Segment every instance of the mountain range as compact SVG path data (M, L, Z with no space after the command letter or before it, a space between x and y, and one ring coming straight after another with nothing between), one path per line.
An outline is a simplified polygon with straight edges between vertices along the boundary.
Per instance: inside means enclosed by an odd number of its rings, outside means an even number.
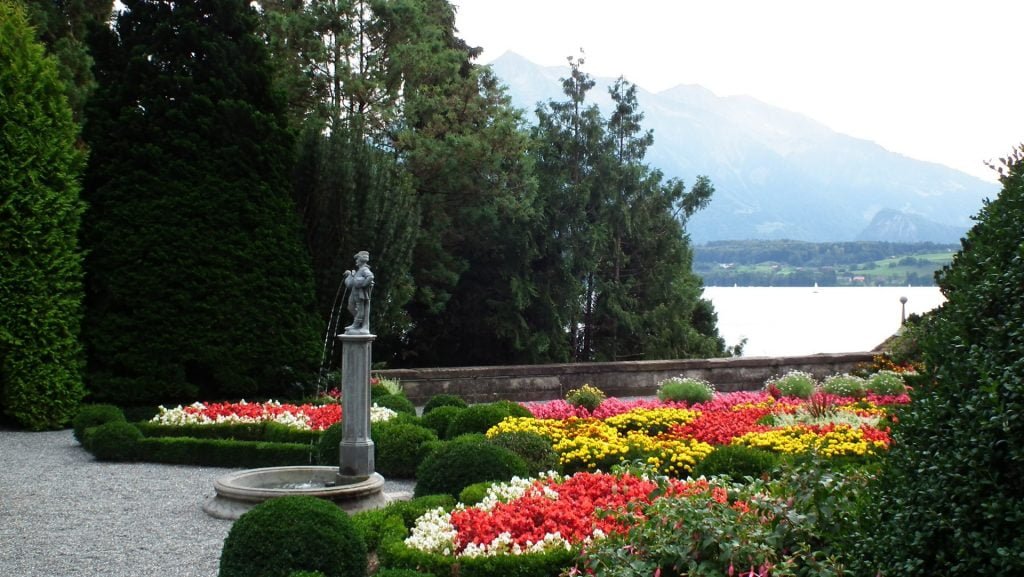
M708 175L715 189L710 206L692 217L686 227L695 244L718 240L763 239L788 239L818 242L862 240L957 243L974 222L970 219L982 208L983 199L996 197L1000 186L940 164L916 160L887 150L873 142L841 134L804 115L774 107L749 96L720 97L697 85L680 85L654 94L637 85L637 102L645 115L644 126L654 131L654 141L645 161L665 174L692 185L697 175ZM526 111L531 121L538 103L565 100L560 81L571 73L568 67L539 66L510 51L490 64L507 89L514 105ZM611 103L607 90L616 79L595 77L595 86L587 96L607 113Z

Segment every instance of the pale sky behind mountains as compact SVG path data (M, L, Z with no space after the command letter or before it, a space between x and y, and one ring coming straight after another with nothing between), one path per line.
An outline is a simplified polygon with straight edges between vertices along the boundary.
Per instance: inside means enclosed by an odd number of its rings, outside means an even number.
M583 70L596 77L623 77L653 93L682 84L699 84L721 96L744 94L785 109L806 115L841 133L873 141L890 150L917 159L941 163L994 182L996 174L983 163L1004 157L1024 139L1024 79L1021 42L1024 14L1023 0L451 0L458 10L456 24L460 38L485 50L479 62L488 63L509 50L544 66L566 66L566 58L585 50Z

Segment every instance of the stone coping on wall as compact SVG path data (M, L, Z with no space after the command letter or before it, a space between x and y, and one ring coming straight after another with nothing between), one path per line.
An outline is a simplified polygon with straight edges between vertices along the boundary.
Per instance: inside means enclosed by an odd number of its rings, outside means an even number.
M766 380L793 370L805 371L820 379L833 374L851 372L861 365L872 361L875 352L852 352L783 357L743 357L677 360L666 360L469 367L402 369L375 371L375 375L400 381L407 396L416 404L421 405L435 395L444 393L457 395L472 403L488 402L497 400L538 401L563 398L568 391L586 384L599 388L608 396L621 397L651 396L656 393L658 383L667 378L678 376L701 378L713 383L720 392L760 389Z

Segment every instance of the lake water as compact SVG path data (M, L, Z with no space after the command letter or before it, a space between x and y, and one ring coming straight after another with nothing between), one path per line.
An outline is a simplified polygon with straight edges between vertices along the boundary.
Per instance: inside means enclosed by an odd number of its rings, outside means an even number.
M713 304L718 316L719 333L730 347L744 338L748 339L742 356L785 356L821 353L856 352L872 350L895 332L901 324L901 297L907 297L906 314L924 313L941 305L945 301L938 287L706 287L704 294Z

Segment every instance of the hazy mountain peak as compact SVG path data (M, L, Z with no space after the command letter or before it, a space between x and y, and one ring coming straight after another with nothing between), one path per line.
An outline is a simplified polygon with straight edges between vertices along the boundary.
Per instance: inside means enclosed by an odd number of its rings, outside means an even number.
M882 240L956 242L973 223L970 217L981 209L982 199L996 196L999 186L942 165L915 160L886 150L873 142L841 134L800 113L775 107L749 96L720 97L702 86L682 84L655 94L638 86L638 101L645 116L645 126L654 130L655 141L647 157L648 164L691 184L697 175L709 175L716 190L710 207L692 217L687 227L695 242L757 238L783 238L812 241L840 241L868 238ZM569 66L543 67L509 51L490 64L498 77L507 85L514 104L531 112L538 102L563 99L561 80L569 74ZM615 79L597 77L591 99L602 107L608 104L607 89ZM875 238L895 234L901 238ZM890 216L875 221L878 214ZM904 215L903 221L891 214Z

